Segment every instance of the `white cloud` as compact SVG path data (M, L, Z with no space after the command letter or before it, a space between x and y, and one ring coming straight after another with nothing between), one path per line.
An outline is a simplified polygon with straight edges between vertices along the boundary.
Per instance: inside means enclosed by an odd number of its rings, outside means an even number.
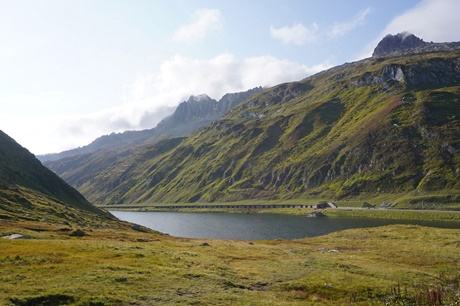
M204 8L196 11L193 15L194 22L182 26L176 31L172 37L173 41L189 43L198 41L203 40L208 32L218 30L222 25L222 19L220 11L221 10Z
M460 6L458 0L425 0L420 2L417 6L400 15L393 19L377 37L365 47L359 58L370 57L374 48L382 38L388 34L395 34L407 31L427 41L439 42L456 41L460 41L460 33L458 30L460 27Z
M258 86L272 86L283 82L294 81L304 78L309 75L324 69L329 66L325 65L318 65L313 67L309 67L295 62L280 59L270 56L264 56L248 58L239 60L231 54L223 54L208 60L201 60L177 55L162 64L161 71L156 80L156 92L161 93L173 92L180 93L185 98L192 94L196 94L205 93L216 99L220 99L225 93L232 92L243 91Z
M350 22L336 23L327 31L319 31L319 27L315 21L309 29L301 23L297 23L290 27L288 26L277 28L273 26L270 27L270 33L271 37L280 41L285 44L289 44L302 45L315 42L322 36L326 35L332 38L342 36L356 28L365 24L365 19L371 11L370 6L356 14Z
M230 54L223 54L209 60L195 59L183 56L177 55L162 63L160 69L160 73L157 77L155 87L156 92L162 93L173 92L180 93L183 100L191 94L198 94L205 93L212 97L219 99L222 95L231 90L244 88L240 78L241 77L240 68L237 60Z
M45 148L48 147L54 148L56 144L52 143L57 140L52 136L55 136L54 123L56 118L50 116L46 116L39 117L34 115L20 114L22 115L4 114L0 114L0 119L1 125L0 129L14 139L14 140L34 153L45 153Z
M326 64L309 67L298 63L269 56L264 56L241 59L237 59L233 54L222 54L210 59L198 59L177 55L163 62L157 74L150 73L138 74L131 84L124 87L121 99L123 103L119 106L86 115L50 117L45 120L31 117L30 121L24 126L23 135L10 135L20 141L24 140L23 144L35 153L40 154L52 152L57 152L85 145L102 135L129 130L152 128L163 118L173 112L175 106L192 95L205 93L215 99L220 99L225 93L243 91L259 86L272 86L280 83L299 80L331 66ZM26 136L34 125L34 137ZM18 131L18 122L13 120L8 124L15 125Z
M261 57L255 57L246 59L241 64L241 74L242 82L253 87L260 85L266 87L271 86L285 82L296 81L304 78L307 76L323 70L329 68L330 64L321 64L310 67L294 62L287 60L280 60L271 56L263 56Z
M342 23L335 23L327 34L331 37L337 37L342 36L356 28L356 27L364 25L365 21L365 19L370 12L372 8L366 8L366 9L358 13L351 21Z
M285 44L289 44L291 43L297 45L303 45L307 43L315 42L317 38L318 27L316 23L312 24L311 28L306 28L302 23L298 23L290 27L287 26L279 28L276 28L272 26L270 28L270 33L271 37L280 41Z
M98 137L104 135L114 132L122 132L126 130L140 129L143 124L145 127L151 127L173 112L174 108L169 108L165 106L159 106L155 109L143 108L138 105L132 105L128 106L121 106L93 113L82 115L46 115L37 116L33 114L29 115L25 114L17 115L4 115L0 114L1 129L10 136L14 138L17 142L28 149L35 154L55 153L74 148L86 145Z

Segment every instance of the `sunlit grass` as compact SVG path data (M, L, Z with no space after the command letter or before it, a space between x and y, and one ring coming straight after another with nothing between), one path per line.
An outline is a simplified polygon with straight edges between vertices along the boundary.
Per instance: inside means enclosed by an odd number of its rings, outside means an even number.
M366 305L374 303L380 304L390 299L397 300L401 296L395 296L392 288L399 286L411 292L410 299L415 300L414 286L449 286L458 290L460 265L459 230L452 230L398 225L367 229L348 230L320 237L299 240L245 241L183 239L154 234L136 232L129 230L88 230L85 237L73 237L58 227L48 227L46 231L34 231L33 225L20 223L0 221L0 234L18 233L28 235L33 239L16 240L0 239L0 304L27 305L43 301L83 305L125 305L186 304L219 305L304 305L308 303L346 305L351 303Z

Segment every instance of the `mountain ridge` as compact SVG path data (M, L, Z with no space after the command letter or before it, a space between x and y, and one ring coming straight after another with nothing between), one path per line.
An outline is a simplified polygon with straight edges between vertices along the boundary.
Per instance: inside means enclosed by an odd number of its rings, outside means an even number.
M37 158L44 163L54 161L68 157L95 152L99 150L114 150L146 144L153 143L166 137L174 137L181 136L195 131L221 117L233 107L253 94L261 91L263 87L257 87L243 92L229 93L225 94L218 102L205 94L196 96L192 95L188 100L179 104L174 113L161 120L156 127L139 131L127 131L120 133L113 133L99 137L89 144L85 146L57 153L41 155L37 155Z

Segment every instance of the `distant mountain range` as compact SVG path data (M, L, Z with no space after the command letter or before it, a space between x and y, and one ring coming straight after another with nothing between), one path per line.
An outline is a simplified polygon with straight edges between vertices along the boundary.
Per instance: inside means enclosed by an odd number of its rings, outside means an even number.
M126 131L122 133L113 133L109 135L101 136L88 145L78 148L58 153L42 155L36 157L43 162L53 161L68 157L95 152L99 150L107 150L114 151L126 148L132 148L141 145L154 143L164 138L187 135L203 127L220 118L232 108L240 103L252 95L263 90L261 86L247 91L235 93L226 93L218 102L205 94L190 97L187 101L180 103L173 114L161 120L155 128L138 131Z
M460 47L459 43L429 44L407 33L385 37L374 52L374 57L332 68L300 81L277 85L249 97L232 109L221 119L210 119L206 127L186 137L172 138L130 149L124 148L110 153L78 155L45 164L96 203L189 202L232 201L254 199L279 199L302 198L351 199L375 197L388 195L460 201ZM216 102L205 96L193 97L189 104L178 107L175 114L157 126L161 128L169 120L177 122L177 118L196 118L200 122L202 113L211 114L215 109Z

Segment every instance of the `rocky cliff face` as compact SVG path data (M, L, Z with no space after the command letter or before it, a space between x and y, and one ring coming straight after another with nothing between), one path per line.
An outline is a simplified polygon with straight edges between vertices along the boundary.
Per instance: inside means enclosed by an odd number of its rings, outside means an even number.
M244 92L232 93L228 93L223 96L219 101L218 106L218 110L219 114L224 115L231 109L238 105L239 104L243 101L249 98L253 95L257 93L262 91L264 89L261 87L257 87Z
M460 47L460 42L439 43L429 42L429 43L424 41L418 37L410 33L406 32L402 32L395 35L390 34L384 37L378 44L374 50L372 56L375 57L394 56L412 53L432 52L439 51L450 51L456 49Z
M217 101L204 94L197 96L191 96L188 100L181 103L176 109L174 113L161 121L157 126L157 128L166 132L168 129L177 127L179 125L183 126L187 122L195 120L214 120L220 117L217 109L218 101Z
M442 85L440 84L448 85L455 84L460 82L460 59L446 59L434 58L422 63L416 63L412 65L391 64L387 66L382 70L373 73L369 72L364 73L357 81L352 83L358 87L365 86L380 85L387 89L395 84L402 84L414 86L420 85L431 84Z
M217 113L217 106L218 102L205 94L197 96L191 96L186 102L182 102L171 117L175 121L179 122L196 118L204 118L215 117Z

